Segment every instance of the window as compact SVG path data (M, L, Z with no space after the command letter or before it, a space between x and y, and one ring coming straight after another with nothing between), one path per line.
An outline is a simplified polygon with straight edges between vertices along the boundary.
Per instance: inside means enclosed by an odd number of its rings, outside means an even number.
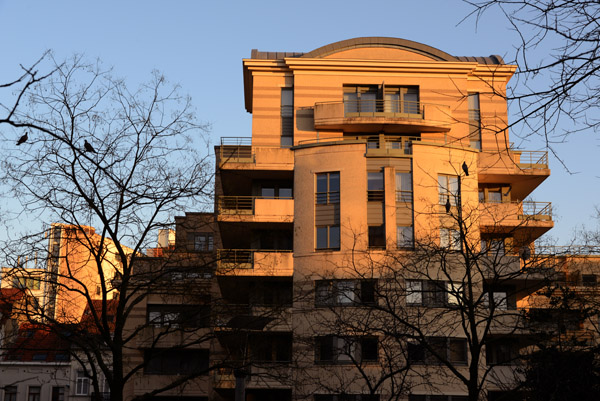
M509 339L497 339L499 340L492 341L486 344L486 360L488 365L505 364L514 364L517 360L519 356L519 347L517 341Z
M169 375L181 375L198 373L199 374L207 373L208 367L208 361L209 355L208 350L192 349L179 349L175 350L171 349L166 350L158 349L146 350L144 356L144 361L145 365L144 370L144 374Z
M288 362L292 360L292 337L291 333L263 333L259 334L250 335L248 340L249 350L252 361L259 362Z
M414 248L413 226L397 226L397 248Z
M367 201L376 201L380 202L384 201L384 183L383 172L368 172L367 175L368 180L367 187Z
M78 372L77 370L76 383L76 388L75 395L88 395L89 393L90 382L89 381L89 377L86 376L84 371L79 370Z
M28 391L28 401L40 401L41 387L39 386L29 386Z
M470 147L481 150L481 125L480 108L480 104L479 93L469 93L468 98L469 129Z
M316 338L316 344L317 348L316 357L317 362L339 363L340 364L358 362L364 362L377 361L378 357L378 345L377 338L373 337L349 337L325 336Z
M515 310L517 301L516 298L516 288L513 286L497 286L491 288L485 284L483 290L484 292L483 297L483 301L485 306L491 308L490 299L492 300L494 308L497 310Z
M588 287L593 287L597 285L597 276L594 274L582 274L582 285Z
M17 386L5 386L4 389L4 401L17 401Z
M286 199L292 199L292 190L291 185L288 187L286 187L272 184L268 186L261 186L261 197L269 199L277 199L281 198Z
M396 202L408 203L412 203L413 198L412 185L412 174L409 172L396 172Z
M410 342L407 345L407 353L409 362L417 363L432 364L438 363L442 360L457 364L466 364L468 359L467 354L467 343L466 339L456 338L434 337L429 337L424 340L424 343Z
M64 401L65 389L64 387L60 387L54 386L56 387L52 387L51 401Z
M458 190L458 176L443 175L439 175L438 178L439 200L439 205L445 205L449 199L451 206L457 206Z
M191 327L193 328L208 327L210 323L210 307L206 305L177 305L162 304L158 305L147 305L147 322L155 327L170 327L174 328L181 327Z
M384 89L384 112L419 114L419 88L415 86L401 87L390 87L386 86Z
M379 401L379 395L375 394L374 395L370 394L328 394L324 395L315 394L314 397L314 401Z
M380 225L374 226L370 225L368 228L368 244L369 248L376 248L385 249L386 245L385 236L385 225Z
M329 172L327 173L316 173L316 204L336 204L340 202L340 172Z
M344 106L345 114L352 113L371 113L377 111L377 104L378 86L348 86L344 87Z
M202 252L208 252L213 251L214 247L214 242L213 233L193 233L188 235L189 250L193 251Z
M450 306L459 304L460 297L462 296L462 284L436 280L405 280L406 301L407 305L417 306L438 307Z
M461 242L460 233L458 230L446 228L440 228L440 248L445 248L450 250L459 251L461 250Z
M13 283L13 285L17 288L33 290L40 290L41 286L41 282L40 279L36 278L26 277L20 276L22 277L15 277Z
M505 255L505 243L504 238L482 238L481 243L481 249L482 253L487 253L489 256L494 257L501 256Z
M281 91L281 147L289 147L293 146L293 134L294 130L293 123L293 96L294 98L293 88L282 88Z
M363 304L371 304L375 302L375 292L376 280L319 280L315 282L315 306L343 306Z
M340 246L340 227L336 225L326 226L316 227L316 249L326 249L339 250Z

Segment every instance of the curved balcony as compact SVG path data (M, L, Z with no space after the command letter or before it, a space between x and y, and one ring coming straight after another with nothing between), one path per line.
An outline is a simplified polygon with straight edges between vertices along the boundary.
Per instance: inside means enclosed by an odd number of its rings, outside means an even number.
M343 130L345 132L375 132L384 131L388 133L446 132L450 130L452 121L452 114L449 106L395 100L348 100L332 102L319 102L314 105L314 121L315 129Z
M217 196L217 207L218 221L233 222L266 222L289 223L293 222L294 212L294 200L291 198L271 198L256 196Z

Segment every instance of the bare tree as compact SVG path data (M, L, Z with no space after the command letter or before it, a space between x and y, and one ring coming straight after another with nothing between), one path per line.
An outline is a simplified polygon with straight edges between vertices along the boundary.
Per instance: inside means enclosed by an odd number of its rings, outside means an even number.
M186 327L182 322L161 321L162 331L147 341L150 354L136 361L125 362L125 354L139 343L145 329L156 325L154 321L136 317L136 312L157 289L167 286L175 291L168 296L178 297L193 305L201 304L209 293L206 286L194 285L178 292L167 280L173 280L173 270L192 266L196 269L209 269L213 257L191 257L184 252L166 254L160 258L148 259L144 254L146 248L154 246L156 231L185 208L196 207L210 198L212 174L203 146L208 126L198 122L188 97L180 95L178 86L171 86L162 74L153 71L150 81L133 90L99 63L87 63L80 55L61 63L48 54L31 68L23 68L23 75L2 87L14 95L1 107L0 125L13 128L2 149L2 183L4 192L18 203L18 209L11 211L20 219L60 222L39 232L2 244L8 267L2 280L15 280L34 294L37 289L44 292L44 301L22 311L33 322L68 336L76 351L73 355L92 379L94 392L100 393L100 380L105 377L113 400L121 400L128 382L159 358L160 338ZM177 379L160 386L142 398L171 389L208 370L208 358L194 363ZM167 348L180 353L211 338L210 332L198 335L197 330L183 331L182 341ZM186 316L195 322L194 330L205 317L179 311L178 317ZM45 68L49 73L40 75L36 70ZM169 352L161 346L162 354Z
M519 106L520 117L513 120L512 125L524 122L531 133L541 135L549 147L553 143L564 141L569 134L585 129L598 129L600 122L595 116L598 111L597 99L600 91L599 32L600 5L595 1L577 0L464 0L475 8L469 16L474 16L477 21L493 12L504 16L521 39L516 46L513 62L519 66L516 75L519 79L507 97ZM566 129L557 129L559 121L568 120Z
M391 400L403 398L409 394L466 393L468 401L478 401L489 391L504 391L519 385L514 376L515 368L501 365L514 365L523 358L531 344L530 329L525 318L526 303L529 296L544 286L554 273L552 260L531 252L532 240L518 232L534 219L525 217L517 227L512 227L503 220L512 218L505 212L496 215L497 205L489 205L489 211L462 199L460 182L432 208L431 217L439 220L438 236L422 237L403 249L397 249L389 240L385 251L374 249L363 251L358 245L343 266L335 266L318 280L314 291L315 303L324 310L308 317L317 336L316 352L320 353L320 339L340 339L329 352L346 362L354 370L343 372L337 382L328 377L322 383L327 392L348 393L358 381L370 392ZM374 339L376 354L365 359L365 352L360 353L363 339ZM485 233L480 234L480 223L485 214L488 221ZM335 272L347 271L345 276L335 279ZM357 232L357 244L365 242ZM462 176L457 179L465 181L471 178ZM339 388L329 388L334 382Z

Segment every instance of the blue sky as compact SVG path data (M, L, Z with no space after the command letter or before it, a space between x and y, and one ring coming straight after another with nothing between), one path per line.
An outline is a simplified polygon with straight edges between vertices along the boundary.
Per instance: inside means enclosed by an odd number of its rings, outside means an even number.
M273 1L201 1L107 0L100 2L76 0L0 0L0 82L6 82L17 73L18 64L28 65L34 61L47 49L53 49L58 60L78 52L102 60L104 64L114 67L115 74L133 83L144 81L153 69L161 70L170 81L180 83L183 91L191 96L200 119L212 125L210 136L213 143L218 143L220 136L250 136L252 116L243 109L242 59L250 56L250 49L307 52L328 43L359 36L388 36L408 39L427 44L454 55L485 56L498 53L510 61L518 38L499 13L487 13L477 25L473 18L460 22L470 11L469 6L459 0L381 1L330 0L293 2ZM594 207L600 194L600 176L595 158L600 145L592 133L583 133L556 147L560 156L574 174L570 174L551 156L552 176L532 195L533 200L553 202L556 226L550 233L561 243L569 243L573 229L584 224L593 226ZM535 140L521 141L512 134L510 139L525 150L540 150L544 144Z

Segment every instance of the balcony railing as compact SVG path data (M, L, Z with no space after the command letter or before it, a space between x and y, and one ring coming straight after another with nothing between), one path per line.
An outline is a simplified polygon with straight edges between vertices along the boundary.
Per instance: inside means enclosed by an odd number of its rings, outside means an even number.
M516 161L519 167L527 169L548 169L548 151L535 151L515 150L513 151L516 155Z
M291 200L294 198L286 197L275 197L253 196L219 196L217 199L217 209L219 214L252 214L255 210L256 200L264 199L265 200Z
M292 250L260 250L238 249L219 249L217 252L217 270L222 273L237 270L253 270L256 272L291 272L293 268Z
M522 201L522 210L519 216L525 219L531 218L539 220L552 220L552 207L550 202L542 202L526 201Z
M298 146L331 143L341 143L346 142L363 143L367 143L367 156L382 155L412 155L412 143L422 140L418 137L407 136L395 137L387 137L382 141L379 136L372 136L370 137L346 135L345 136L316 138L312 139L299 141Z
M344 100L344 117L354 117L375 116L389 114L400 114L404 117L423 119L423 114L420 102L416 101L390 100L376 99L359 99L355 100Z
M543 246L536 246L535 253L539 255L557 256L566 255L600 255L600 246L588 245L557 246Z
M221 163L227 162L254 163L254 154L253 152L251 138L247 137L221 137L221 145L219 149L220 155L219 153Z

